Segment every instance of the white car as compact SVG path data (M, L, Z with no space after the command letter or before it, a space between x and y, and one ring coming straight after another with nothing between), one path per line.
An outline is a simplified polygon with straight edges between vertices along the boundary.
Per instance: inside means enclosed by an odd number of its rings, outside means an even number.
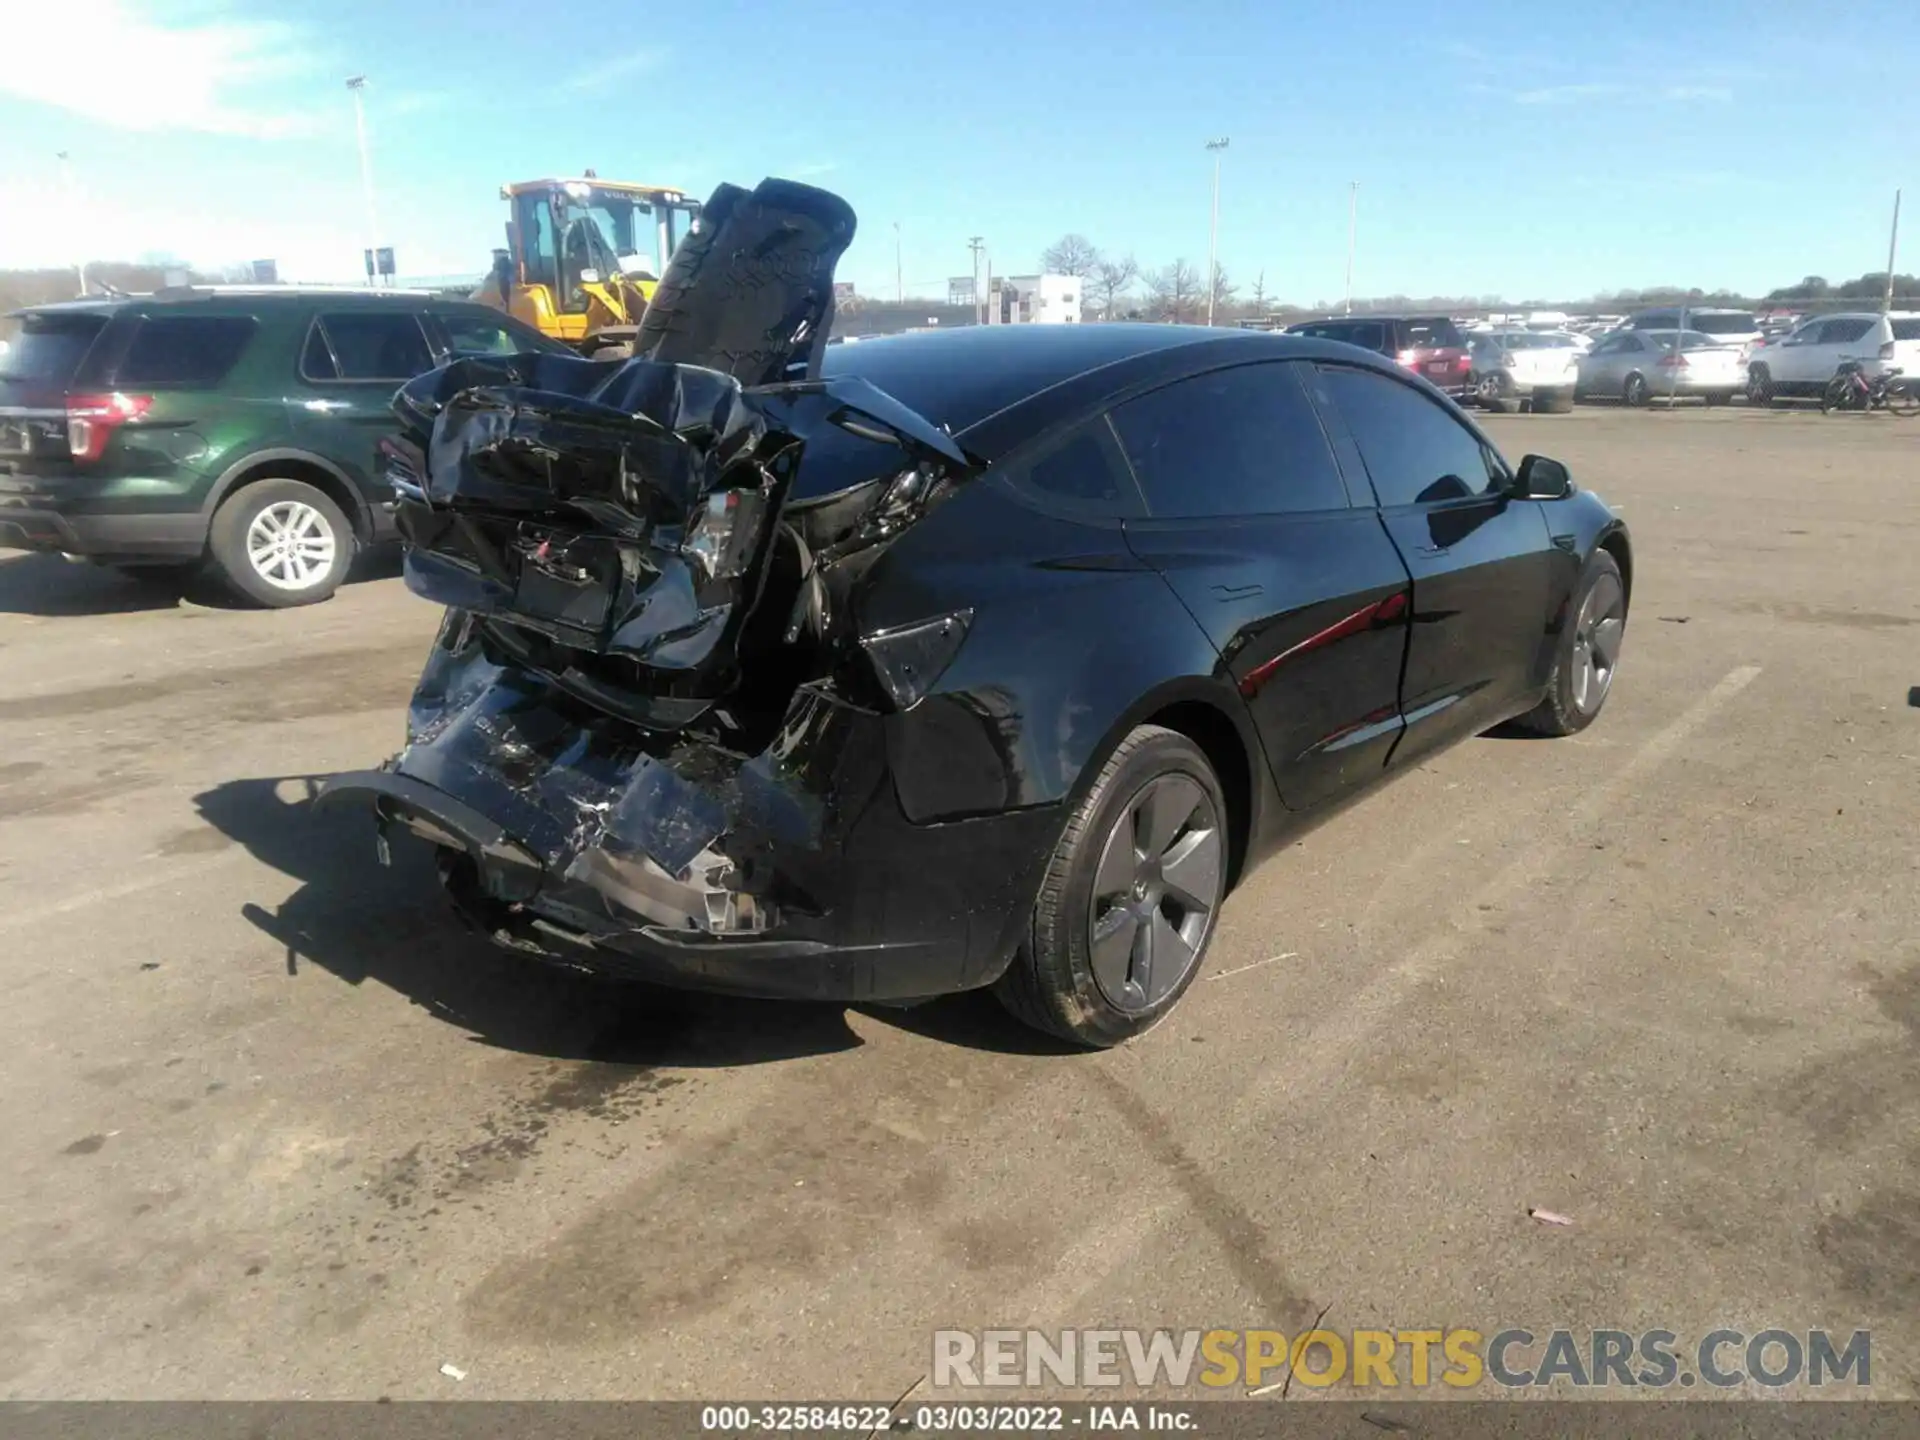
M1497 413L1510 413L1525 399L1536 413L1564 413L1572 409L1580 350L1564 335L1526 330L1497 330L1469 336L1473 401Z
M1745 377L1741 349L1707 333L1626 329L1603 338L1579 361L1576 395L1580 398L1616 398L1631 406L1641 406L1660 398L1701 398L1709 405L1724 404L1741 390Z
M1908 375L1920 374L1920 314L1857 312L1810 317L1790 332L1752 347L1747 354L1747 393L1750 404L1767 405L1779 396L1819 397L1842 364L1859 361L1869 376L1895 366Z

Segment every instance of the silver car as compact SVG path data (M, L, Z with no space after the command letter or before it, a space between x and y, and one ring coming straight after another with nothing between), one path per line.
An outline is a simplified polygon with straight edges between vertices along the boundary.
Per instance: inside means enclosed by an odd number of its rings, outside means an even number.
M1746 378L1741 347L1702 331L1644 330L1619 330L1601 339L1579 361L1575 395L1583 399L1617 398L1633 407L1661 398L1700 398L1710 405L1725 403L1745 387Z
M1474 402L1498 413L1511 413L1524 399L1536 413L1563 413L1571 409L1577 376L1576 362L1580 352L1569 337L1557 333L1520 330L1496 330L1469 335Z

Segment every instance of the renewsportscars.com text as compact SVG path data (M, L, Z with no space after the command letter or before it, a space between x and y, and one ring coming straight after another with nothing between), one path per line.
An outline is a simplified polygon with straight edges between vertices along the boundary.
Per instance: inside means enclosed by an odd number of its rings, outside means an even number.
M934 1332L931 1378L934 1387L1091 1387L1255 1389L1287 1380L1311 1388L1418 1389L1436 1385L1462 1389L1491 1385L1507 1388L1670 1388L1846 1384L1863 1389L1871 1385L1871 1334L1863 1329L1841 1335L1823 1330L1715 1330L1689 1342L1670 1330L1561 1329L1433 1327L1401 1329L1310 1330L1291 1336L1279 1330L946 1330Z

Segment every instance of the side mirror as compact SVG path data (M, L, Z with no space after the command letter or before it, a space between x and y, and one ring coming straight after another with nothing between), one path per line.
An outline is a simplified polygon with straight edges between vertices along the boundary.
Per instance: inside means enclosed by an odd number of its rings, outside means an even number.
M579 279L582 284L596 284L600 282L600 274L596 269L586 268L579 271Z
M1563 463L1541 455L1531 454L1523 458L1508 488L1509 499L1560 499L1572 495L1574 488L1570 472Z

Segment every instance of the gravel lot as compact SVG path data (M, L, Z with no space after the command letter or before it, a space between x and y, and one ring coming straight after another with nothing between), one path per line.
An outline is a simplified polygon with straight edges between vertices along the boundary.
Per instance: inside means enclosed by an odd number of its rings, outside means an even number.
M159 599L109 574L32 556L0 559L0 970L7 994L0 1163L0 1390L11 1397L896 1397L925 1371L934 1326L1186 1325L1367 1327L1872 1328L1876 1397L1920 1393L1920 876L1912 823L1920 771L1920 422L1800 413L1583 411L1490 422L1509 453L1552 452L1628 516L1639 554L1622 675L1603 720L1570 742L1483 738L1452 751L1267 864L1230 901L1204 977L1168 1024L1121 1053L1062 1056L970 996L899 1013L742 1002L605 987L524 967L458 932L411 848L380 871L363 817L308 814L307 779L385 757L437 616L387 572L312 610L268 615ZM1529 1205L1566 1213L1571 1228L1534 1223Z

